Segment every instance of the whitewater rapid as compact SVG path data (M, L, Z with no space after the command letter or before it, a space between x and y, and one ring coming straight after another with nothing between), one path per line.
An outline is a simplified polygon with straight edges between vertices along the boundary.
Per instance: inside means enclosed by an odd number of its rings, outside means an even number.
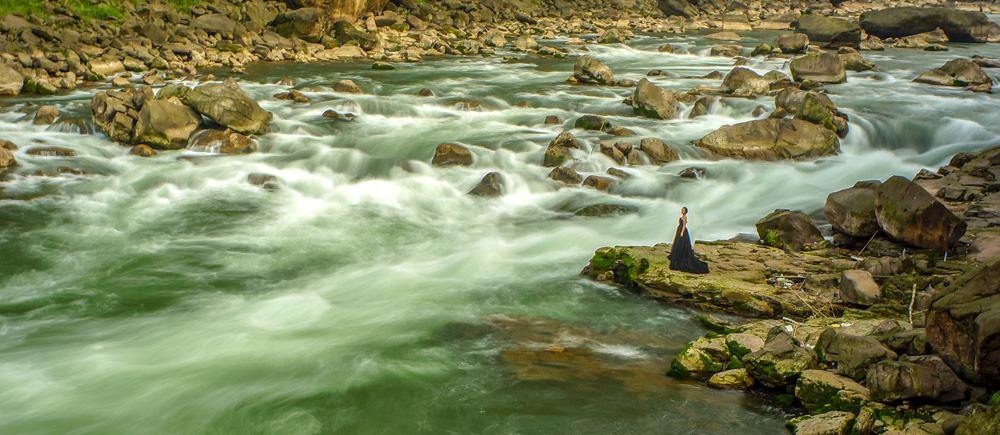
M754 232L753 223L776 208L800 209L821 222L825 195L861 180L907 175L946 163L953 154L1000 145L1000 98L910 82L921 72L960 55L1000 56L995 45L951 44L945 53L900 50L863 54L879 66L879 72L850 73L847 85L828 86L830 97L851 119L839 156L800 162L707 161L686 144L723 125L750 120L755 107L775 108L772 98L729 99L711 106L709 116L668 121L638 118L621 102L631 89L566 85L575 59L441 58L374 72L368 64L255 64L240 78L243 89L275 115L272 133L259 137L257 154L224 157L185 149L141 160L99 134L80 135L77 125L35 126L16 111L26 102L57 105L64 118L88 120L93 87L54 97L19 97L0 100L0 137L17 143L18 174L0 185L9 199L0 201L0 392L0 433L502 433L622 433L676 428L676 433L773 433L782 430L783 410L757 398L678 381L653 396L640 397L612 383L535 383L515 380L498 360L498 342L450 337L445 325L496 315L549 318L602 331L624 328L662 336L676 347L702 333L686 310L661 306L585 280L577 275L597 247L670 241L680 206L691 208L690 228L695 239L712 240ZM547 143L582 114L598 114L639 134L633 138L606 138L599 132L572 130L582 144L573 167L586 177L618 166L594 149L600 141L657 137L677 148L683 159L667 165L623 168L633 175L607 193L553 183L540 163ZM609 64L617 77L638 80L653 68L668 71L670 77L650 77L655 84L683 91L719 81L696 78L733 67L731 59L707 56L711 42L690 35L641 38L627 45L588 45L588 53ZM465 144L475 156L472 166L440 168L428 163L441 142ZM636 206L639 213L607 218L577 218L571 212L599 202ZM505 195L491 200L466 195L487 172L501 172ZM636 346L604 343L594 349L627 358L665 358ZM288 76L313 103L298 105L272 97L289 88L273 84ZM74 158L30 156L24 150L42 144L75 149ZM249 173L275 174L281 189L267 191L246 182ZM340 94L331 85L344 77L356 81L368 95ZM747 66L757 71L788 70L784 61L755 58ZM681 180L676 174L691 165L708 169L705 180ZM87 175L25 176L62 166L86 171ZM353 123L322 118L328 109L358 115ZM740 43L750 47L777 34L760 32ZM660 54L656 48L669 41L684 54ZM547 115L558 115L563 125L543 125ZM414 96L421 87L435 91L435 97Z

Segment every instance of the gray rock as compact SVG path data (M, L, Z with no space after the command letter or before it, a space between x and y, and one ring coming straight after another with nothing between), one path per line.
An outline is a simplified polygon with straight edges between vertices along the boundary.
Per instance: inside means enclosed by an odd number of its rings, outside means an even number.
M875 282L870 272L863 270L843 270L841 277L840 292L839 294L842 301L852 304L863 306L870 306L875 304L881 302L882 298L881 288Z
M235 80L229 79L222 83L210 83L201 85L188 92L185 100L195 111L221 125L243 134L263 134L268 132L272 114L263 110L258 103L244 94Z
M638 84L632 99L632 106L636 113L646 117L660 119L675 119L678 115L681 109L678 92L661 88L655 85L644 77Z
M777 246L794 251L800 251L819 242L823 241L822 235L815 223L808 216L801 212L782 209L778 209L756 222L755 226L760 239L766 243L777 243Z
M880 226L884 232L896 240L915 247L935 249L942 251L946 250L965 234L967 223L957 216L919 185L903 177L895 176L882 183L876 191L876 214Z

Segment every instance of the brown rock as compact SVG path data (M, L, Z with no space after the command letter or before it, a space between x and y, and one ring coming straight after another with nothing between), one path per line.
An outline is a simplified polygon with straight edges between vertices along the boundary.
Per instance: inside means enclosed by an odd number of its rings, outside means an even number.
M607 177L592 175L584 179L583 185L592 187L598 190L603 191L608 191L615 183L614 179Z

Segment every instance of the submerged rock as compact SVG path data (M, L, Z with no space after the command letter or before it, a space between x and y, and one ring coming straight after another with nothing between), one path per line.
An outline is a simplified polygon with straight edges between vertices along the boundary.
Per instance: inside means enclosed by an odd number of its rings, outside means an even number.
M55 122L60 116L58 109L52 106L45 105L40 107L36 112L32 122L35 125L49 125Z
M836 134L832 131L807 121L796 119L776 119L771 118L749 121L723 127L694 142L695 146L702 148L719 157L726 157L761 160L804 159L832 155L836 155L840 149L840 144Z
M579 210L574 213L576 216L587 217L603 217L612 216L635 213L638 212L638 208L619 204L593 204Z
M190 143L190 148L201 150L210 150L224 154L248 154L256 152L257 148L256 144L253 140L246 136L228 129L224 130L206 130L194 137Z
M501 175L497 172L490 172L485 175L477 186L476 186L467 194L475 196L488 197L488 198L495 197L502 195L503 190L502 179Z
M577 119L574 124L574 127L586 130L606 130L612 127L609 120L603 116L593 115L584 115Z

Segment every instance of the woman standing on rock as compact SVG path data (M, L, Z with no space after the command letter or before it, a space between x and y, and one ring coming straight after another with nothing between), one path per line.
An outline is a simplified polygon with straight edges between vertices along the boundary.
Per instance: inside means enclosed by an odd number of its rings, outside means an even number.
M693 250L691 240L687 226L687 207L682 207L681 211L682 215L679 220L669 257L670 263L670 269L675 270L699 274L706 274L709 272L708 265L696 257Z

